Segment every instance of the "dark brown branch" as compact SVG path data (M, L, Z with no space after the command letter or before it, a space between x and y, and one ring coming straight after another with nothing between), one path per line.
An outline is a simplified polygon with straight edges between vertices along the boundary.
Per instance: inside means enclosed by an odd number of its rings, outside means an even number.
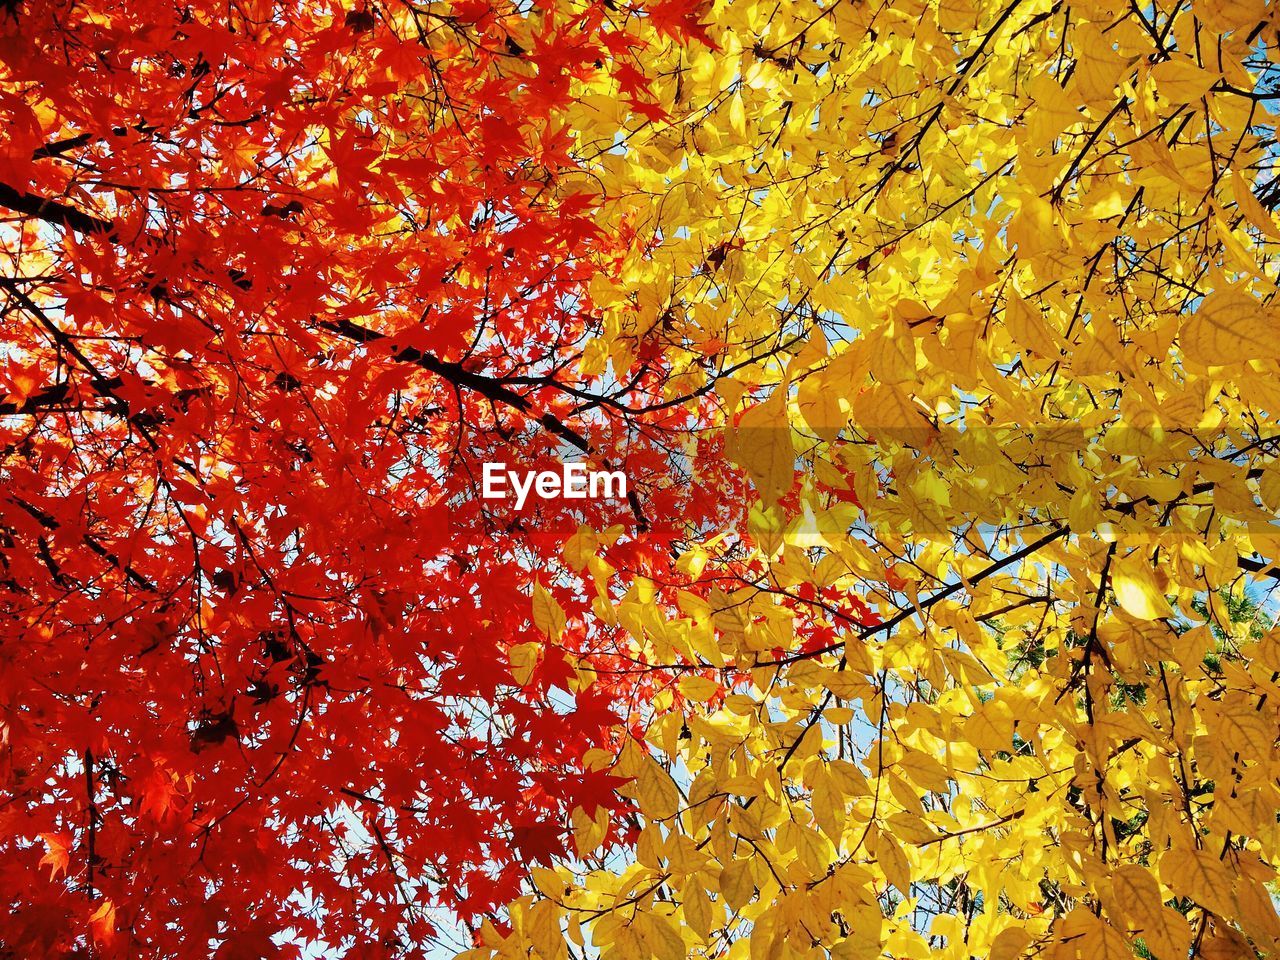
M416 365L457 385L475 392L497 403L511 408L539 423L552 434L568 442L583 453L593 453L592 446L587 439L551 414L537 416L527 398L494 379L466 370L461 364L441 360L433 355L411 347L395 348L392 359ZM344 319L334 322L320 322L321 326L350 340L362 343L380 342L387 339L386 335Z
M12 401L0 402L0 415L10 415L57 409L71 398L74 385L72 381L63 381L31 394L22 401ZM124 385L120 377L112 377L104 380L90 380L88 384L95 394L114 399L113 391L120 389Z
M87 533L81 538L85 545L93 552L119 570L134 584L153 593L159 593L157 585L118 557L94 537ZM61 524L56 518L34 504L17 497L10 497L11 501L28 513L46 529L52 531L60 528Z
M539 415L527 397L517 392L498 380L468 370L459 363L443 360L433 355L411 347L397 347L393 344L392 358L399 362L410 363L441 377L458 387L473 391L495 403L512 409L540 425L554 436L566 441L582 453L591 454L596 451L587 438L551 413ZM377 342L387 340L387 335L374 331L345 319L335 321L320 321L319 325L350 340L361 343ZM649 526L637 495L629 489L627 495L628 504L641 529L646 530Z
M392 356L395 361L411 363L444 378L457 386L478 393L494 402L515 410L583 453L595 453L591 443L580 433L549 412L538 416L528 398L496 380L465 369L461 364L443 360L413 347L397 348ZM51 224L78 232L105 235L111 240L120 242L113 223L84 213L64 204L17 191L0 182L0 206L31 215ZM387 336L343 319L335 322L320 322L321 326L354 342L367 343L385 340ZM634 490L628 490L627 501L642 531L650 527ZM97 378L101 383L108 384L107 378Z
M97 858L96 849L96 842L98 815L94 777L95 772L93 752L86 748L84 755L85 781L88 810L87 891L91 901L95 897L94 874L95 862Z
M918 612L922 613L944 599L962 590L976 585L1000 570L1033 554L1044 547L1070 533L1070 528L1065 526L1054 529L1050 533L1010 554L995 561L971 578L954 582L919 602L918 607L909 606L881 623L862 627L857 639L865 640L879 633L889 630ZM768 661L761 661L751 664L751 668L787 665L791 663L814 658L843 649L846 641L842 641L810 651Z
M49 143L35 150L32 155L33 160L56 158L69 151L84 146L93 141L93 134L83 133L70 137Z
M0 183L0 206L34 217L50 224L82 233L97 235L105 235L108 239L117 240L115 224L111 221L87 214L63 203L16 190L7 184Z
M1257 559L1242 557L1238 557L1238 566L1245 571L1265 576L1280 581L1280 562L1262 559Z

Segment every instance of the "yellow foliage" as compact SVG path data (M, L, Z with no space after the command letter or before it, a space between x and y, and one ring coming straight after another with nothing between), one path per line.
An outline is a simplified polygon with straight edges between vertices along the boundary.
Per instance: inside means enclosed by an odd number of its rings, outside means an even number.
M567 902L602 958L867 959L882 957L1102 958L1277 955L1280 924L1276 914L1280 639L1257 583L1273 581L1280 470L1273 461L1280 414L1274 99L1276 11L1263 0L1154 5L1019 3L720 0L697 8L716 46L677 43L655 25L639 59L668 121L628 114L609 75L577 79L580 105L563 118L607 197L603 226L641 236L603 308L619 376L633 367L635 337L668 311L685 325L662 349L697 389L670 388L671 403L708 403L759 498L750 533L682 544L689 587L671 600L611 569L600 576L602 620L623 627L657 688L682 693L635 706L648 738L623 750L613 772L632 779L642 831L636 852L565 866L575 892ZM501 947L550 957L545 916ZM539 626L551 637L563 626L552 600L537 598ZM594 849L600 829L582 813L573 823L581 852ZM575 569L588 567L595 543L580 534L567 552Z

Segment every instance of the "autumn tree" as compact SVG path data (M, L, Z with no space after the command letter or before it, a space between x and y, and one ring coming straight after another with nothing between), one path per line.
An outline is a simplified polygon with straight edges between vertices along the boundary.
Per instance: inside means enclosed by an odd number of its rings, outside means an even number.
M548 595L564 535L584 523L633 533L610 553L615 568L665 576L675 560L661 539L636 540L681 492L646 492L644 478L702 416L699 403L665 403L665 360L656 350L605 389L595 361L606 335L592 287L618 271L635 233L599 225L600 186L584 176L564 110L579 82L613 76L638 109L656 110L636 58L638 13L599 4L171 4L26 2L5 5L0 53L5 131L0 177L4 320L0 417L0 784L1 956L266 957L321 939L346 956L415 955L471 942L465 926L518 896L528 866L564 854L573 810L609 817L626 808L613 773L583 766L587 750L617 743L637 686L591 673L622 638L576 625L555 635L571 657L543 654L537 625L564 621ZM570 454L635 475L632 498L559 517L554 503L520 516L481 500L476 488L484 460L546 465ZM648 15L677 29L682 15L657 4Z
M1280 649L1273 626L1279 338L1275 335L1277 22L1263 0L1146 5L677 2L125 4L29 0L5 5L1 54L5 338L0 415L1 888L13 904L0 944L13 957L263 957L321 948L355 958L469 951L470 959L891 957L1255 957L1275 954ZM629 474L626 500L513 510L478 496L483 462L551 466L571 457Z
M676 594L636 584L611 616L631 634L632 670L662 689L642 716L644 741L592 756L599 769L630 778L642 821L631 860L595 859L602 821L575 820L580 862L533 872L530 894L512 906L512 929L488 928L474 957L829 957L1265 957L1280 950L1276 905L1280 648L1274 626L1277 395L1275 160L1278 38L1274 8L1264 3L718 3L704 14L705 46L644 33L646 69L666 123L582 96L570 119L584 144L619 144L596 164L610 216L640 236L616 282L596 293L624 369L631 338L660 326L684 342L667 355L718 397L729 455L754 482L753 509L738 533L687 542Z

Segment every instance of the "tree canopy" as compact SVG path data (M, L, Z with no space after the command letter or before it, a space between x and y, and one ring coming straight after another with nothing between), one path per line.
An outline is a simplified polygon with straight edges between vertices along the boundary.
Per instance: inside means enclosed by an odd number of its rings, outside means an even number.
M1280 88L1280 13L1266 0L963 3L958 0L456 0L7 1L0 5L0 298L0 894L0 958L441 957L491 960L1256 958L1280 954L1280 636L1273 624L1280 504L1280 232L1276 134ZM628 476L627 496L588 502L536 499L522 510L480 495L484 463L550 470L570 460Z

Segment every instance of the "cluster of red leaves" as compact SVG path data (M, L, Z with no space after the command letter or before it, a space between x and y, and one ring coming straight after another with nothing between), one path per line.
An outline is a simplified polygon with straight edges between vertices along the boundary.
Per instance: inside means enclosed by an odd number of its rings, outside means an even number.
M625 710L627 676L579 690L565 657L551 654L524 688L512 680L507 648L540 638L529 618L531 581L549 582L559 540L497 529L473 491L485 458L539 465L565 446L605 451L639 421L661 434L688 412L641 402L662 388L660 357L633 378L638 413L604 407L588 415L568 384L584 344L599 333L586 287L629 238L602 235L593 222L594 197L565 187L573 140L555 117L575 75L615 69L643 100L626 25L633 13L604 2L341 5L333 1L24 0L0 10L0 199L5 337L0 357L0 822L0 957L275 956L282 940L323 940L354 957L425 954L433 937L429 906L476 919L515 895L528 863L565 852L570 811L620 805L612 779L581 762ZM660 543L629 542L615 559L658 576L669 561ZM580 630L563 638L582 663L610 654L610 639ZM638 523L639 500L597 520ZM572 616L581 594L557 591ZM667 3L668 30L688 26ZM662 458L633 441L628 456Z

